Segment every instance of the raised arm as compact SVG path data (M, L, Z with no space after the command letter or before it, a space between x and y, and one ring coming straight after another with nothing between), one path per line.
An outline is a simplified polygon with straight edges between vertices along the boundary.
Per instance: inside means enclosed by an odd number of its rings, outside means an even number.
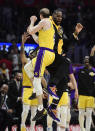
M30 37L29 34L24 32L24 34L22 36L22 41L20 54L21 61L23 66L27 63L27 59L25 55L24 46L25 43L28 38Z
M30 24L27 30L27 32L31 35L36 34L34 33L39 32L39 30L43 28L44 26L44 21L42 20L36 25L34 26L35 21L36 23L37 17L35 16L31 16L30 19Z

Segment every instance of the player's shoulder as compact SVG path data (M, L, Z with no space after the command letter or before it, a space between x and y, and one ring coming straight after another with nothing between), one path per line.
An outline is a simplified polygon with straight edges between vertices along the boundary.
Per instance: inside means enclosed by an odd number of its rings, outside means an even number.
M41 20L40 23L50 22L49 18L45 18Z

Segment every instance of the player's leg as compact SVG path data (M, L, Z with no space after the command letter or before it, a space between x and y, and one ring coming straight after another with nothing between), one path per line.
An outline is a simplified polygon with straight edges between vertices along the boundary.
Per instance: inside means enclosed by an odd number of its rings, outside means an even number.
M85 112L86 100L86 96L80 95L79 98L78 106L79 110L79 122L81 130L81 131L85 131L84 124Z
M47 112L43 107L43 94L41 82L41 76L42 78L46 67L46 66L50 65L54 60L55 56L56 55L52 52L45 50L42 49L40 50L39 51L35 64L33 60L33 62L34 68L35 66L34 72L34 76L33 85L35 89L37 98L38 100L38 108L37 113L33 119L34 120L40 119L41 117L47 113Z
M52 126L53 119L48 115L47 116L47 131L53 131Z
M92 119L92 111L94 107L94 97L89 96L87 97L86 108L86 131L90 131Z
M69 102L68 97L68 92L63 92L63 94L59 102L58 106L60 106L60 131L65 131L66 127L67 117L68 103Z
M35 121L32 121L33 117L36 115L37 107L38 106L31 106L31 122L30 129L31 131L35 131Z
M71 117L70 110L70 106L68 106L67 113L67 120L66 125L66 129L69 131L69 125Z
M60 112L61 116L60 123L61 123L60 127L60 131L65 131L66 127L67 117L67 112L68 106L61 106Z
M92 119L92 112L93 108L86 108L86 131L90 131Z
M21 117L21 131L26 131L26 127L25 124L26 120L30 107L30 105L23 104L23 109Z
M60 108L61 109L59 105L57 108L57 116L60 120L61 119L60 116L61 118L60 110L61 112ZM57 122L57 131L60 131L60 122Z
M56 66L56 72L53 73L53 77L51 74L51 80L50 78L48 89L49 93L53 96L57 97L59 96L56 96L55 92L52 91L55 91L51 89L54 88L56 88L56 85L58 85L60 81L61 79L62 81L62 79L67 72L69 67L69 63L70 63L66 58L60 55L55 55L56 57L55 56L54 69ZM51 73L52 73L51 69L50 72Z

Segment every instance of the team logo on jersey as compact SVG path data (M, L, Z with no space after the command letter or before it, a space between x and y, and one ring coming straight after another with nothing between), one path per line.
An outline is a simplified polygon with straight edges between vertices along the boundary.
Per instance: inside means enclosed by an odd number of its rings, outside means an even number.
M38 74L38 72L35 72L35 76L39 75Z
M58 33L62 39L63 31L62 27L59 27L58 29Z
M90 76L94 76L95 74L94 72L90 72L89 74Z

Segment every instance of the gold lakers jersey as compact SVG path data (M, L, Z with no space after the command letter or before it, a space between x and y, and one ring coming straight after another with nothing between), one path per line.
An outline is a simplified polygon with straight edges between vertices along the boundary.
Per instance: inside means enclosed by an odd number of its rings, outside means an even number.
M29 98L33 92L33 88L32 84L25 71L23 67L22 71L23 73L23 83L22 81L23 89L23 97L22 95L23 99L23 103L26 104L31 105L29 106L34 106L38 104L38 100L37 99L29 100Z
M39 46L41 47L45 47L51 49L55 48L54 47L54 42L55 44L54 37L55 33L52 22L49 20L51 24L51 27L47 30L43 30L42 28L39 32Z
M51 16L50 15L50 19L52 23L55 27L59 36L60 36L60 40L58 37L57 39L56 32L55 30L55 36L57 40L58 38L57 42L58 40L58 43L55 43L55 47L57 44L57 53L61 55L62 53L63 39L62 40L63 30L60 25L56 25ZM55 41L56 41L56 40L55 39Z

